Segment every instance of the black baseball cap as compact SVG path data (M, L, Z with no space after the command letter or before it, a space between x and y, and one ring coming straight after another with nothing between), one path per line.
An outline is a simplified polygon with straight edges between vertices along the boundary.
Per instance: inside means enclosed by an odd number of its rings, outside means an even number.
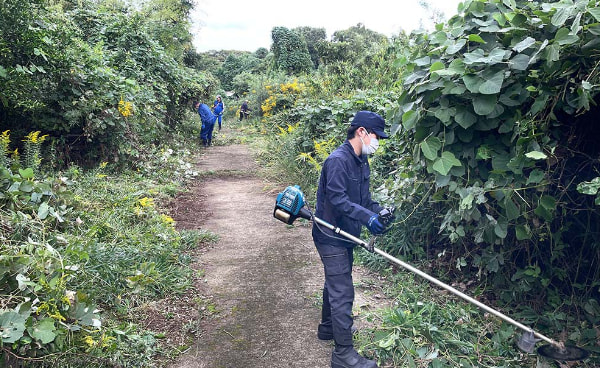
M384 132L385 126L385 122L383 118L378 114L370 111L358 111L355 115L351 123L351 126L357 126L366 128L368 130L372 131L380 138L388 138L388 135Z

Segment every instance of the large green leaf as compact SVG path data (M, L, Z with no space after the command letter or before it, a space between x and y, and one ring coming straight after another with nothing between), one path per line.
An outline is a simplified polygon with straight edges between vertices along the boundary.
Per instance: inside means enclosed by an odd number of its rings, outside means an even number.
M44 202L39 206L38 211L38 217L42 220L43 220L48 216L49 212L49 206L47 202Z
M475 124L477 120L476 116L464 108L463 108L459 110L455 116L455 120L459 125L465 129L469 128L470 127L474 124Z
M525 156L531 159L538 160L546 159L547 157L547 155L542 152L536 151L533 151L526 153Z
M470 34L468 37L469 41L474 42L485 44L486 43L481 36L480 36L476 34Z
M452 118L456 113L456 108L452 107L453 108L441 107L434 111L434 116L441 121L446 125L448 125L447 123L451 122Z
M6 312L0 313L0 337L3 343L13 343L20 339L24 335L25 327L26 320L19 314L13 311L8 311Z
M31 181L27 180L20 183L19 190L22 192L28 193L32 192L34 187L34 183Z
M505 223L498 222L494 227L494 232L496 235L497 236L502 239L505 239L508 233L508 225Z
M479 115L487 115L493 112L496 106L497 102L497 95L478 95L473 99L473 103L474 111Z
M600 22L600 7L592 7L594 8L589 8L588 11L596 20L598 22Z
M452 168L453 167L458 166L458 167L462 166L461 162L457 159L453 153L448 151L442 153L440 158L436 159L433 165L433 169L439 173L443 175L447 175Z
M545 172L539 169L534 169L530 174L526 182L526 185L533 184L537 184L541 182L544 178L545 176Z
M504 207L506 211L506 216L509 221L515 220L516 219L521 215L520 211L518 207L511 198L507 196L505 199L504 203Z
M450 76L460 74L464 74L465 70L465 66L463 61L460 59L454 59L446 69L439 69L434 71L435 74L442 76Z
M417 121L419 117L419 115L416 111L412 110L408 111L402 115L402 124L406 130L409 130L414 128Z
M570 30L567 28L562 28L557 31L557 32L555 36L555 41L560 45L569 45L574 43L578 41L579 39L578 35L571 34Z
M515 228L516 236L517 240L526 240L531 239L531 231L528 225L516 225Z
M557 9L551 20L551 24L557 27L562 27L566 21L571 15L573 10L573 7L565 7Z
M528 55L522 54L518 54L509 61L509 67L516 70L525 70L529 67L530 58Z
M484 81L479 88L479 92L483 94L498 94L501 90L502 85L504 80L504 73L505 75L504 69L496 72L490 71L485 71L483 77L485 81Z
M466 39L460 39L455 42L447 47L446 49L446 53L450 55L451 55L461 50L466 44Z
M599 192L600 188L600 177L597 177L593 179L594 180L578 183L577 188L578 192L589 195L595 195Z
M475 93L479 93L480 86L483 84L483 81L478 75L474 74L467 74L463 76L463 81L466 87L470 92Z
M442 62L438 61L434 63L433 63L430 68L430 72L434 72L440 70L445 69L445 65Z
M43 344L47 344L55 340L56 335L55 333L56 329L54 324L54 320L51 318L46 318L34 324L34 326L27 329L30 336L41 341Z
M518 53L520 53L534 45L535 45L536 40L531 37L527 37L521 41L514 46L513 49Z
M553 220L553 214L556 208L556 201L554 197L547 195L545 195L540 198L539 204L534 211L534 213L545 220L549 222Z
M420 143L421 150L426 158L430 160L435 160L438 156L438 151L442 148L442 143L440 139L436 137L429 137L424 141Z
M540 205L549 210L555 210L557 205L556 200L554 197L547 195L543 195L540 199Z
M19 175L24 179L33 179L34 177L34 172L32 168L28 168L24 169L19 169Z

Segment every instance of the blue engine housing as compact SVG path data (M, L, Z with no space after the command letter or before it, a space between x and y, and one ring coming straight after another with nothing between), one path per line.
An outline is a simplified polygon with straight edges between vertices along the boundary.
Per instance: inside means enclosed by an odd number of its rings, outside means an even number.
M292 215L297 216L301 209L305 206L304 196L300 189L299 185L295 185L293 186L289 186L282 192L278 194L276 201L276 206L284 210Z

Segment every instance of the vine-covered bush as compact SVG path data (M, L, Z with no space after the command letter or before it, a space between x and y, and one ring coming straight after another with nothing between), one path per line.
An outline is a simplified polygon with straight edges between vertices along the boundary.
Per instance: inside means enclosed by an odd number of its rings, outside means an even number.
M284 27L274 27L272 30L272 45L271 50L274 55L274 62L275 68L283 71L291 75L298 75L310 71L313 65L310 56L306 42L303 37L294 30L290 30Z
M468 1L459 6L460 15L454 17L430 34L420 34L413 38L413 51L403 62L407 72L403 78L404 92L392 114L394 122L398 122L396 140L405 144L394 146L394 157L411 156L413 164L410 182L399 176L387 186L401 206L406 194L414 191L427 196L429 206L437 206L441 215L433 220L450 244L444 245L443 259L470 277L489 275L492 288L504 302L517 300L522 307L538 308L549 303L549 309L562 307L565 300L577 297L581 304L590 305L599 296L600 276L600 208L594 204L594 197L578 193L577 184L584 183L583 193L595 194L593 182L600 172L598 141L600 131L594 123L598 118L599 53L600 15L597 1L564 1L549 3L513 0ZM567 317L555 315L544 322L560 328ZM599 310L589 307L589 322L596 325L600 320Z

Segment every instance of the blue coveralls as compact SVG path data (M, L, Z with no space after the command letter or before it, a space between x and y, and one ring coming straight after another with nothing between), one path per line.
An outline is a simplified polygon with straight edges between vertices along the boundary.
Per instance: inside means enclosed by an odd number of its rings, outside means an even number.
M372 200L370 190L370 167L366 156L357 156L350 142L346 141L332 153L324 162L318 186L315 216L357 237L360 236L362 226L367 224L371 216L384 208ZM312 236L324 266L325 280L323 291L322 319L319 329L332 331L336 345L353 345L351 328L353 323L352 308L354 297L354 290L352 278L353 249L356 244L315 223L312 230Z
M222 122L222 118L224 107L224 105L222 101L220 102L217 100L215 100L213 106L213 111L216 116L218 120L219 130L221 129Z
M199 114L201 119L202 125L200 136L204 146L209 146L212 141L212 134L216 117L210 109L208 105L204 104L200 104L197 110Z

